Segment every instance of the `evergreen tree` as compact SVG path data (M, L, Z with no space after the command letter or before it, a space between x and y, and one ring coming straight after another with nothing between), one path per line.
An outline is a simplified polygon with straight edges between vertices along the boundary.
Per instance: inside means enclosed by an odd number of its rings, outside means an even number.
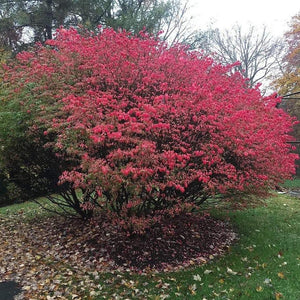
M136 34L145 29L148 33L157 34L160 30L164 30L166 34L162 34L162 39L170 39L172 43L180 41L193 43L190 38L196 36L193 34L188 34L188 19L186 18L187 8L187 2L183 3L179 0L72 0L38 0L34 1L18 0L2 0L0 3L0 46L7 47L17 52L26 46L38 42L43 42L48 39L52 39L55 30L61 26L68 27L72 26L77 28L81 25L91 30L97 30L98 26L110 27L116 30L123 29Z

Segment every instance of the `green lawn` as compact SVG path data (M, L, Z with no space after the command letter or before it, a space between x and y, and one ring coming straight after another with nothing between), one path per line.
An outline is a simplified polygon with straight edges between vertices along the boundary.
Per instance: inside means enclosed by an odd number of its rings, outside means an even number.
M239 240L232 246L229 253L222 258L214 259L209 263L200 267L196 267L188 270L165 274L150 274L142 276L123 275L105 275L106 281L102 280L103 288L102 295L108 295L108 299L114 299L117 295L121 295L121 299L143 299L143 295L148 296L144 299L162 299L169 296L169 299L285 299L296 300L300 298L300 199L284 196L279 196L266 200L268 206L230 213L217 213L218 217L229 218L239 236ZM96 299L102 299L103 296Z
M109 274L89 274L89 279L97 283L98 289L89 296L89 287L86 285L86 292L82 292L81 299L228 299L282 299L299 300L300 298L300 199L277 194L265 201L266 206L240 211L231 212L212 210L212 214L219 218L229 219L239 237L227 254L219 258L215 258L205 265L193 267L186 270L169 273L151 273L139 274L114 272ZM42 215L41 210L33 204L21 204L0 209L0 216L15 214L21 209L23 213L32 215L37 213ZM81 280L77 278L72 284L79 284Z
M287 180L284 184L283 186L290 189L296 189L300 190L300 177L297 177L292 180Z

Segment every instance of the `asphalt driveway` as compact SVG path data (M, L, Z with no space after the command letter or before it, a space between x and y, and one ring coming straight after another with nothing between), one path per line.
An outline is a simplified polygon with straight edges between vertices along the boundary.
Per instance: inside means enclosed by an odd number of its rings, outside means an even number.
M3 282L0 282L0 300L13 300L15 296L16 296L22 292L21 288L16 282L12 281L7 281Z

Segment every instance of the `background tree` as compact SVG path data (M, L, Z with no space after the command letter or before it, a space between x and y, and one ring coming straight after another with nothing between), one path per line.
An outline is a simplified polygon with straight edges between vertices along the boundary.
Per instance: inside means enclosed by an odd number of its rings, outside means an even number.
M2 98L7 104L3 110L3 117L12 104L15 110L10 114L15 130L8 133L24 132L22 125L28 128L25 132L42 143L49 139L45 145L66 162L72 162L61 172L60 183L72 188L65 198L66 203L72 197L78 200L81 208L89 212L97 209L107 214L126 230L141 231L168 216L173 216L197 207L209 197L218 194L246 193L259 194L289 176L293 172L296 155L289 153L290 147L286 142L293 119L276 107L278 100L274 95L263 99L258 89L249 89L240 73L231 71L234 66L221 66L209 58L178 45L171 47L145 33L139 38L127 33L105 29L97 34L91 33L80 34L74 29L69 30L61 29L56 40L48 40L46 47L40 46L36 51L19 53L15 62L7 66L2 86L4 93ZM0 130L0 138L5 144L5 130ZM23 118L21 123L16 118L19 114Z
M76 24L80 23L85 25L89 28L94 30L99 25L113 28L117 30L121 28L136 34L144 29L148 32L153 33L158 32L161 28L158 26L170 8L170 3L165 1L160 1L156 0L152 1L138 0L140 1L132 0L128 1L120 0L115 1L109 0L101 3L98 2L95 6L95 1L78 1L76 14L77 16Z
M300 13L299 15L294 16L291 23L290 27L291 27L289 31L285 34L286 42L287 47L286 54L283 59L283 73L281 77L274 81L276 88L279 89L279 94L283 96L289 94L295 93L300 91Z
M183 41L195 42L196 36L194 32L192 33L189 27L189 20L187 17L188 1L181 3L181 0L125 0L86 0L82 1L72 0L41 0L35 1L13 0L2 0L0 3L0 43L2 38L5 45L8 45L15 50L29 43L42 42L52 38L55 30L61 26L67 27L72 26L78 28L79 24L91 30L97 30L97 26L110 27L116 30L121 28L136 34L143 30L155 34L163 30L166 32L160 36L164 40L168 39L171 44L176 42Z
M206 36L206 32L195 30L191 28L191 17L188 16L189 10L189 0L170 0L166 1L156 0L130 0L122 0L114 1L110 0L100 5L95 5L95 1L78 1L78 12L76 13L77 19L74 24L82 23L88 28L94 30L99 24L105 27L110 27L116 30L121 28L138 35L140 31L144 30L149 33L156 34L161 31L160 38L171 45L179 42L187 44L194 48L203 44L203 40Z
M0 2L0 46L2 53L16 50L18 47L18 43L21 37L22 33L22 29L16 25L14 18L16 7L12 2L8 1L4 3ZM3 56L2 54L1 57Z
M169 0L168 3L168 9L167 9L164 17L157 24L157 28L164 31L160 37L162 40L167 41L169 45L180 43L188 45L191 49L199 48L203 47L205 43L208 36L208 32L199 30L195 30L191 28L192 17L189 17L189 0L184 1L176 0Z
M53 135L43 135L43 127L38 128L35 124L37 115L31 111L32 104L25 106L23 102L11 95L7 94L7 88L21 86L11 79L8 87L4 76L0 91L0 146L0 175L1 185L3 189L0 194L1 202L5 204L9 202L19 202L41 196L47 196L56 207L47 209L53 211L69 216L79 216L83 219L87 219L91 216L90 212L79 205L83 202L78 199L77 195L71 185L67 183L59 185L59 177L63 171L72 169L74 163L71 157L63 156L63 154L53 150L47 143L53 143ZM43 94L33 98L32 90L34 86L27 86L22 94L27 97L27 103L31 101L42 103ZM46 100L48 103L47 112L51 115L51 105L46 95ZM44 76L43 80L47 80Z
M275 69L278 68L278 63L282 48L282 44L278 39L274 39L264 26L263 30L251 26L247 29L243 29L241 25L236 25L229 31L227 30L223 32L218 29L215 30L211 36L210 46L209 44L210 51L215 56L217 60L224 64L231 64L238 61L241 63L237 68L248 80L249 87L253 87L257 84L268 78Z
M88 209L83 209L79 204L83 201L78 199L77 195L69 183L58 185L59 177L62 172L73 167L72 157L63 157L63 153L54 152L52 148L47 146L47 144L53 142L53 135L44 136L42 127L35 126L37 115L32 113L31 106L35 103L41 103L41 99L45 96L45 104L47 104L47 112L50 116L52 110L51 103L54 99L49 99L46 91L37 97L34 97L34 85L30 85L26 87L22 94L27 97L27 103L32 103L28 106L24 106L24 103L6 91L14 87L16 93L23 86L22 82L17 83L16 81L12 80L8 83L6 79L6 68L4 63L1 67L0 109L0 176L2 190L0 194L2 203L17 202L35 198L39 196L48 196L52 203L55 204L54 211L65 215L72 216L75 214L83 219L90 218L91 214ZM42 75L40 83L44 81L45 86L48 79ZM8 63L13 63L16 58L12 60L8 60ZM21 68L18 72L22 73Z
M287 47L286 54L283 60L283 70L282 75L273 82L273 84L278 91L279 95L283 96L288 95L292 95L285 97L282 101L281 106L290 114L300 120L300 13L299 15L294 16L290 25L290 29L285 35L286 43ZM293 134L297 141L300 141L300 124L296 124L294 127ZM297 173L300 174L300 166L298 160L298 169ZM297 145L298 153L300 153L300 145Z

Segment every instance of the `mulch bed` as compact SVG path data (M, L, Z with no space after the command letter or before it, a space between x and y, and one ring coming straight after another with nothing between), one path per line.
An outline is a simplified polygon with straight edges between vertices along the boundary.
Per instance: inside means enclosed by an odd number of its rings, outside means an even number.
M79 295L80 282L91 290L97 290L97 282L90 279L91 273L95 277L104 272L146 272L173 271L192 265L204 263L210 259L223 253L236 237L231 227L226 223L207 216L194 216L186 215L167 220L163 227L156 227L142 235L135 235L129 236L119 228L113 225L107 220L102 219L89 224L84 223L79 220L68 220L57 216L28 223L21 214L0 219L0 227L2 235L2 240L0 246L0 281L9 280L15 280L22 285L24 292L33 299L48 299L41 297L50 293L58 295L60 300L64 296Z

